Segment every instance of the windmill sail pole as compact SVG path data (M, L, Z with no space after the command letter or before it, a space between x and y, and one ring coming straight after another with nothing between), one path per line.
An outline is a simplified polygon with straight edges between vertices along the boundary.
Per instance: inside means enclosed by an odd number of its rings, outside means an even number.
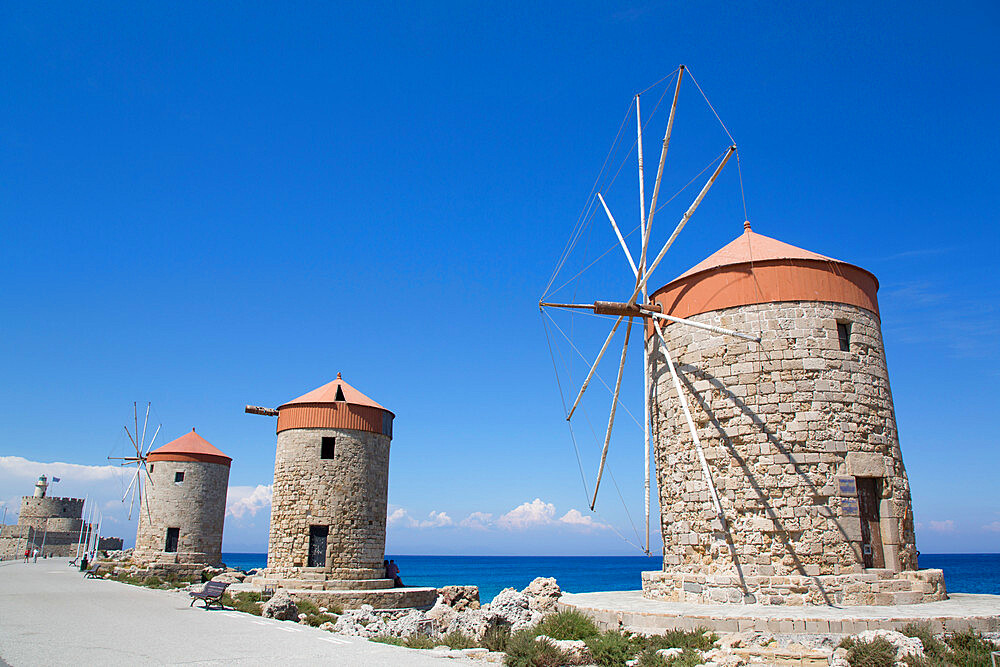
M640 264L645 268L651 227L653 219L664 166L673 126L681 82L685 66L680 65L667 126L664 136L654 189L648 216L643 231L642 247L640 257ZM638 287L629 302L633 303L639 291Z
M632 324L632 318L629 318L619 366L607 430L602 452L600 464L595 484L594 493L590 508L592 511L596 504L596 500L605 465L618 402L629 341Z
M605 201L600 192L597 195L610 221L621 246L628 260L631 269L638 279L638 270L633 260L618 226Z
M597 367L606 351L608 346L624 316L620 316L615 323L588 374L581 388L577 397L567 415L565 420L570 421L574 412L577 407L595 372Z
M642 351L643 357L644 416L643 426L644 440L644 506L645 528L645 552L649 555L650 495L650 405L649 386L647 369L648 363L648 353L646 342L645 322L643 321ZM646 220L644 194L644 179L642 133L642 120L640 110L640 96L636 94L638 169L639 200L640 208L640 230L644 240L646 236ZM642 294L643 304L647 301L646 287L643 287ZM645 273L645 260L640 260L641 265L639 270ZM635 278L640 279L638 273Z
M659 323L654 320L654 326L669 370L671 374L674 386L682 406L683 412L699 458L703 474L707 483L716 513L724 525L724 516L714 483L706 460L697 430L692 419L688 403L675 368Z
M649 277L663 258L679 234L698 207L730 158L736 150L736 145L730 146L721 162L692 203L679 222L674 231L636 287L628 303L634 304L638 295L645 286Z

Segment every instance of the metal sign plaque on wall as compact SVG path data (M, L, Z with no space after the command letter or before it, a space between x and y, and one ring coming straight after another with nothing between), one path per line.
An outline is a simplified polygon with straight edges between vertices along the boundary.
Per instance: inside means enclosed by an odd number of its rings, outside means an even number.
M858 500L853 498L844 498L841 503L841 512L843 516L859 516L859 507Z

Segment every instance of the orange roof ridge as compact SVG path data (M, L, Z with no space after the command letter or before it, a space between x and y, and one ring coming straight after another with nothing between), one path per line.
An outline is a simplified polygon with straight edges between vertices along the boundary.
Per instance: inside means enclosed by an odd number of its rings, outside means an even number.
M175 454L193 456L220 457L229 461L233 460L194 431L193 427L191 431L176 439L163 445L149 453L151 457L155 455L155 460L160 459L166 455Z
M802 259L846 263L757 233L752 231L748 220L744 225L744 233L702 261L673 280L675 280L707 270L729 265L784 259Z
M388 410L344 381L338 371L336 379L301 396L279 406L279 410L288 406L300 404L334 403L338 402L366 406L388 411Z

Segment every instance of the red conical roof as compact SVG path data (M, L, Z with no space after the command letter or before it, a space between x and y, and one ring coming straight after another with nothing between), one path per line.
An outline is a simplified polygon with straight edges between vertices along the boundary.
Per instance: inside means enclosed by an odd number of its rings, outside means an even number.
M303 404L345 403L366 406L385 410L385 408L344 381L338 371L336 379L280 406L279 410L287 406Z
M797 247L752 231L749 222L744 222L744 233L678 277L682 278L703 271L729 265L776 260L814 260L844 263L837 260Z
M834 302L857 306L878 314L877 296L878 282L874 275L862 268L755 233L747 221L744 225L744 233L704 260L654 292L650 298L661 306L665 314L681 317L745 305L797 301Z
M205 461L229 465L233 460L220 450L212 445L199 435L192 428L190 432L150 452L146 461Z
M277 432L298 428L337 428L367 431L392 437L392 427L393 413L345 382L339 372L335 380L278 407Z

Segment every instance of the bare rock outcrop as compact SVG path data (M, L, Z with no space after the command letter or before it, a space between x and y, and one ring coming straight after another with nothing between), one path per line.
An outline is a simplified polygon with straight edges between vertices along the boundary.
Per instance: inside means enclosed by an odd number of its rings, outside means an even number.
M529 598L529 608L533 611L537 611L544 614L553 613L557 610L558 601L562 594L555 578L549 578L537 577L521 592Z
M261 607L262 617L284 620L297 621L299 612L295 603L286 589L280 589Z
M438 589L440 601L459 612L468 609L476 609L480 608L479 590L477 586L446 586Z

